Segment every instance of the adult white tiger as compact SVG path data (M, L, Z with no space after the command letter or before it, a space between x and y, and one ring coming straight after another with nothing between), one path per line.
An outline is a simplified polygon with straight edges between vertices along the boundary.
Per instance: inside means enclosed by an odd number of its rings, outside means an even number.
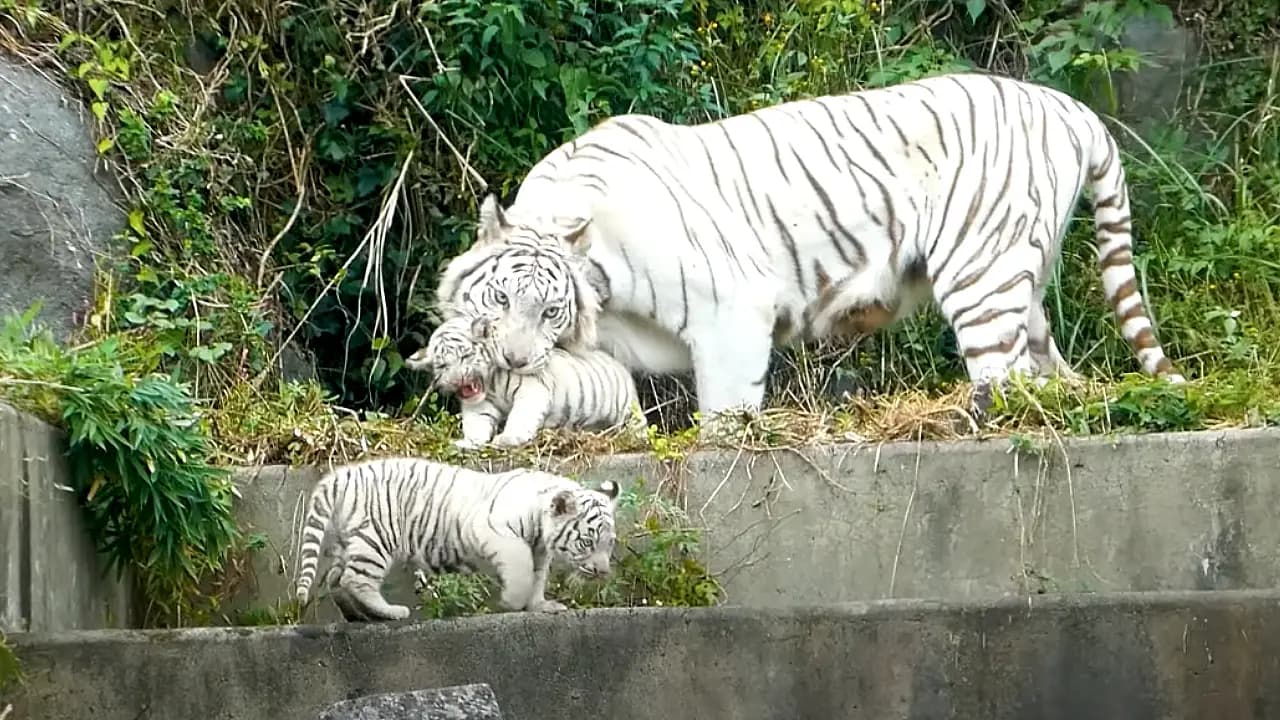
M460 400L463 437L454 444L469 449L491 442L500 447L514 447L530 442L541 428L560 428L580 430L620 430L642 438L646 421L639 408L638 393L632 374L607 352L591 348L572 353L554 346L546 362L533 374L520 374L497 367L491 351L489 320L483 316L462 315L442 322L432 333L427 344L404 361L410 369L434 373L434 385L443 392L456 394ZM501 433L493 435L499 424L503 425Z
M416 458L385 458L339 466L320 479L310 496L299 549L300 569L295 591L300 603L307 604L322 552L334 558L324 580L346 620L408 618L409 608L387 603L380 590L391 566L406 562L420 573L459 572L466 574L479 570L498 577L503 584L501 603L509 610L560 611L566 606L545 598L547 577L553 557L569 563L581 576L596 577L609 574L615 534L615 504L619 486L607 480L595 491L559 475L524 469L490 474Z
M771 346L827 336L863 336L902 318L933 298L951 325L979 399L1015 371L1075 376L1053 341L1043 304L1044 289L1081 190L1091 191L1104 292L1145 372L1182 381L1156 340L1140 294L1132 261L1130 205L1116 143L1095 112L1059 91L994 75L955 74L845 95L787 103L701 125L679 127L642 114L613 117L552 152L532 168L507 212L489 195L482 204L475 246L447 264L437 289L440 305L493 314L501 364L520 373L541 364L555 342L589 343L598 330L598 344L634 370L660 373L693 370L702 413L761 406Z

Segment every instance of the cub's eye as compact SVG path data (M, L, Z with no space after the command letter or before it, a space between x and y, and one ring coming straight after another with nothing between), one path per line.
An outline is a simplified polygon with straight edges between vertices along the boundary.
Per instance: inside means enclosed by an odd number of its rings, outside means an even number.
M543 318L547 320L553 320L557 318L560 313L560 309L555 306L546 308L543 312Z
M508 296L503 291L495 289L493 292L494 301L504 308L508 305Z

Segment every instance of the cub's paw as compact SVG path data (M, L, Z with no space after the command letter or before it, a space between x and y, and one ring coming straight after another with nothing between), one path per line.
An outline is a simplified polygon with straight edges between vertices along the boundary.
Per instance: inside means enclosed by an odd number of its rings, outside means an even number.
M465 438L454 440L453 443L454 447L461 450L474 450L483 447L484 443L478 442L477 441Z
M531 441L534 438L519 435L503 433L494 438L493 443L496 446L502 448L512 448L524 445Z
M411 614L410 608L402 605L391 605L386 608L385 615L386 619L395 621L409 618Z
M567 611L568 607L562 603L552 600L544 600L530 606L529 610L534 612L555 613Z

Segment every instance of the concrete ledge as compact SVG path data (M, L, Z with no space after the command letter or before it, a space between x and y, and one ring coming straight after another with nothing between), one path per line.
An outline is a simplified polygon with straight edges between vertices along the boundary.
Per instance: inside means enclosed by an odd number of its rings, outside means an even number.
M65 437L60 430L0 402L0 631L48 631L130 626L129 584L117 581L114 573L107 574L83 525L81 508L71 489Z
M522 613L413 624L173 631L102 631L10 636L28 677L25 689L15 697L15 717L33 720L134 720L141 717L313 720L323 708L344 698L434 686L488 683L508 720L548 720L593 717L627 720L900 718L976 720L1122 718L1176 720L1275 717L1280 697L1280 592L1206 592L1047 596L974 603L905 601L787 609L759 608L604 610L556 615Z
M608 478L627 486L642 477L651 489L662 482L681 489L692 521L705 529L704 558L723 578L730 603L764 607L903 597L961 599L1057 592L1262 589L1280 586L1280 524L1273 519L1280 497L1280 429L1070 439L1034 452L1015 452L1009 439L826 447L758 453L722 451L696 453L679 468L667 467L645 455L598 458L589 466L548 459L544 467L592 481ZM234 604L242 607L287 598L295 567L295 536L305 495L320 474L319 468L266 467L241 470L236 477L243 499L237 511L247 530L267 536L269 547L255 559L256 577ZM408 600L408 581L396 578L391 596Z

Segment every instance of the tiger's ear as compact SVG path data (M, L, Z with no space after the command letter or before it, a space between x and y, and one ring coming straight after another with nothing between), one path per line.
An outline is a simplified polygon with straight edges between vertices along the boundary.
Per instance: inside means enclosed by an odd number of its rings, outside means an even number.
M575 515L577 512L577 505L573 493L569 490L562 490L555 495L552 500L552 509L554 517L560 517L570 515Z
M590 245L590 237L587 231L592 222L592 218L574 218L567 221L562 236L565 243L570 249L577 253L582 254L588 250Z
M476 237L473 247L480 247L501 241L512 227L506 218L505 213L496 195L491 193L486 195L479 209Z
M598 485L598 490L605 495L611 500L615 500L618 496L620 491L619 485L615 482L608 480L604 480Z
M570 272L572 285L574 289L575 321L562 338L564 348L575 353L594 349L598 346L597 322L602 306L602 300L581 265L571 259L567 266Z

